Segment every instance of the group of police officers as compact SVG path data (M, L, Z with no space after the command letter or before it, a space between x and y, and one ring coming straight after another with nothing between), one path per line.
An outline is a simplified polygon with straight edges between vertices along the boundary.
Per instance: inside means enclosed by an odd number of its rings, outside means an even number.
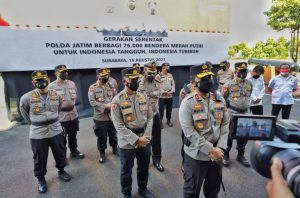
M168 127L174 126L171 120L173 96L175 92L175 83L168 63L163 63L161 72L157 73L157 62L146 63L142 72L139 63L134 64L131 68L122 69L122 83L125 88L118 93L118 83L110 75L110 70L106 68L96 69L96 82L89 87L88 94L89 101L94 110L93 118L94 122L94 132L97 137L97 147L99 151L99 162L103 164L106 160L107 137L112 148L112 153L120 157L121 165L121 186L124 197L131 197L132 183L132 170L135 158L137 158L137 173L138 193L144 197L153 197L152 193L147 189L150 159L151 155L153 164L158 171L164 171L161 161L162 154L161 143L161 129L165 127L162 123L165 106ZM229 68L229 63L225 61L220 63L221 69L217 74L217 76L221 93L213 90L214 85L211 70L212 64L208 62L190 68L190 83L182 88L179 97L180 102L179 119L182 129L182 158L182 169L184 173L184 197L199 197L202 184L204 182L203 190L205 197L217 197L222 179L222 164L229 166L229 153L232 146L232 140L229 134L230 116L235 113L242 114L247 113L252 89L252 83L246 79L247 71L247 62L236 63L236 78ZM55 66L55 75L57 79L51 83L46 71L33 71L32 76L32 82L35 89L23 95L20 101L20 111L25 120L30 124L30 140L34 161L34 174L38 181L38 192L44 193L48 190L45 178L49 146L51 149L55 160L59 178L63 181L70 181L71 177L64 169L66 162L66 143L68 142L71 157L81 159L85 157L77 148L77 140L76 136L79 129L78 115L75 104L77 96L77 91L75 83L68 79L68 68L64 65ZM238 154L237 160L249 168L249 163L244 156L246 141L238 140L237 145Z

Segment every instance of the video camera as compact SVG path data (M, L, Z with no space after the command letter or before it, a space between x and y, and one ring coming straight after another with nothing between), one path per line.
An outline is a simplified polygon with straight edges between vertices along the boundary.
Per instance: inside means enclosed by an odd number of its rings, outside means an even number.
M237 139L257 140L253 146L251 152L251 164L254 170L264 177L271 178L270 168L274 157L277 157L281 159L283 164L283 175L290 189L292 190L296 197L300 197L300 122L293 120L280 120L276 121L276 116L248 115L244 115L234 114L233 117L231 131L232 138ZM279 137L274 139L274 136Z

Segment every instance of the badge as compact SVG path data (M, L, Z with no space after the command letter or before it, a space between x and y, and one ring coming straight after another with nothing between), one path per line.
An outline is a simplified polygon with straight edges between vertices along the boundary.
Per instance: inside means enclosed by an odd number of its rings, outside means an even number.
M234 97L238 97L238 93L234 93L233 96Z
M234 96L233 100L236 101L239 99L235 97Z
M224 87L223 85L223 92L227 92L228 91L228 87Z
M126 115L126 119L128 122L132 121L132 115L128 115L127 117Z
M203 127L203 123L202 122L198 122L197 124L197 128L202 129Z
M40 108L38 107L36 107L35 110L35 112L40 112Z
M123 101L125 102L122 102L122 106L129 106L131 104L127 101Z
M145 102L144 97L142 96L140 96L138 100L140 102Z
M202 107L202 105L198 103L196 105L195 103L195 107L194 105L195 110L200 110Z

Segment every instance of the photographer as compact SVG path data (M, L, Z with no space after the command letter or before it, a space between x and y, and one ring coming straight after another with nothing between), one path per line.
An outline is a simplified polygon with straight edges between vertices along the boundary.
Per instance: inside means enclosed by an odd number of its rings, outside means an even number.
M294 198L294 196L290 189L289 188L282 174L282 168L283 168L281 160L278 158L274 158L271 168L272 180L269 180L266 186L266 188L268 195L269 198Z

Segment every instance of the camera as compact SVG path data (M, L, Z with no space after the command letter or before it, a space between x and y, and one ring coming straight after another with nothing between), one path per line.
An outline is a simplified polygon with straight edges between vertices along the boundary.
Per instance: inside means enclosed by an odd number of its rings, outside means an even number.
M300 197L300 122L293 120L276 120L276 116L248 115L244 115L234 114L233 117L231 131L232 138L238 139L257 140L253 146L251 152L251 164L254 170L264 177L271 178L270 168L274 157L281 159L283 166L282 173L290 189L292 190L296 197Z

